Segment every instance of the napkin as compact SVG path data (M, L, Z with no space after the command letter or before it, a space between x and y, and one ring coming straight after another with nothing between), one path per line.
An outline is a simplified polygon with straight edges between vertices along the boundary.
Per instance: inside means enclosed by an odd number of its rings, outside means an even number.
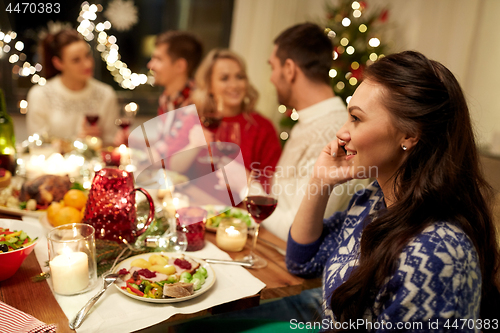
M164 321L176 314L180 313L184 314L195 313L212 307L256 294L266 286L263 282L256 278L245 268L238 266L219 264L210 264L215 272L216 279L215 283L208 291L193 299L181 302L160 304L143 302L127 297L112 285L96 304L77 332L81 333L118 332L130 332L146 328ZM71 322L76 314L102 287L102 279L99 279L99 285L93 290L83 294L71 296L54 295L62 310ZM187 252L190 256L199 258L232 259L229 255L207 240L205 246L201 251ZM48 259L47 247L37 247L35 251L38 262L44 271L49 271L45 264ZM24 222L38 223L37 219L23 217ZM46 237L40 236L38 242L46 244ZM47 284L52 288L50 277ZM41 230L48 231L39 224Z
M11 333L56 333L56 325L48 325L40 321L32 316L25 313L0 301L0 332Z

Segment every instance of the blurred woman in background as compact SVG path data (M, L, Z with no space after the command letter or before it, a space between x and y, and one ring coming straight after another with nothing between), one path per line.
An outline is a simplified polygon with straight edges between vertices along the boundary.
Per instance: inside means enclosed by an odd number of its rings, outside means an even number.
M195 76L196 89L192 95L202 122L204 135L190 135L190 142L184 149L199 147L205 140L209 143L224 137L229 139L220 141L234 142L230 137L239 137L236 143L240 146L245 168L248 172L253 168L263 169L267 167L274 169L281 154L281 148L275 128L269 120L255 111L255 105L258 98L258 93L249 81L243 59L232 51L224 49L213 49L203 60ZM186 158L187 154L182 154L182 159L173 157L170 162L175 171L186 172L192 176L197 174L198 170L203 169L200 162L203 155L207 156L206 149L198 153L193 149L192 159ZM240 133L235 135L226 132L229 128L236 129ZM214 126L206 121L210 117L218 123ZM191 131L202 134L201 129L195 127ZM230 124L237 126L224 126Z
M75 137L96 136L102 138L105 143L112 143L117 129L114 123L119 114L116 94L112 87L93 78L94 72L94 61L90 46L77 31L67 29L46 37L42 45L42 63L45 77L47 81L45 85L37 85L30 89L27 98L28 102L27 125L29 135L36 133L44 136L67 139L71 139Z

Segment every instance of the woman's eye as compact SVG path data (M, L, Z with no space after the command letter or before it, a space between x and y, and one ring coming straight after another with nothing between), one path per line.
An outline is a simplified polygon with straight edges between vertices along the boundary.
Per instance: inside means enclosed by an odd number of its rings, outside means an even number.
M350 114L352 115L350 115L352 119L352 122L356 122L359 121L359 118L354 115Z

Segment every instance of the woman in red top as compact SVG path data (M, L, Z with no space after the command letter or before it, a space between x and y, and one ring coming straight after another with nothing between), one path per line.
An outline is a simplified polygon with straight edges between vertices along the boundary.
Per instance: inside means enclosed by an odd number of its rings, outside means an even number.
M228 50L215 49L210 52L203 61L198 70L195 77L196 83L196 89L193 93L192 98L196 106L201 119L206 115L217 113L222 115L222 123L238 123L241 137L240 148L247 173L253 168L259 169L270 168L274 170L281 153L281 146L274 126L268 119L256 112L254 108L258 97L258 93L248 80L244 62L237 54ZM203 165L203 156L207 156L207 150L203 150L190 160L185 153L181 161L170 160L177 171L184 171L191 179L205 174L207 170L207 164ZM216 131L222 131L226 128L222 126L218 129L211 129L203 128L207 142L215 141ZM192 142L192 146L199 146L199 142Z

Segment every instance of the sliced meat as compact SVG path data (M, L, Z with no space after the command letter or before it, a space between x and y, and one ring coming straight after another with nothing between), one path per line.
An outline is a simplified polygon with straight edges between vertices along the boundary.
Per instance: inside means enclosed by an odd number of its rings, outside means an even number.
M190 258L187 258L183 256L178 258L172 257L170 257L169 260L168 264L170 265L174 265L176 269L176 275L179 276L184 272L188 272L193 275L195 271L200 267L200 263L197 262ZM185 260L191 264L191 268L189 269L183 268L177 265L175 265L175 261L176 259L180 259Z
M165 284L163 288L163 292L164 296L175 298L177 298L189 296L193 294L194 292L194 287L193 283L189 283L177 282L178 283L170 284Z
M141 274L138 273L141 279L143 280L147 280L153 282L163 281L168 279L168 275L161 273L155 271L156 276L151 278L150 277L146 277ZM125 280L129 279L132 275L134 272L139 271L143 268L132 266L130 270L129 271L130 275L128 275L123 279Z

